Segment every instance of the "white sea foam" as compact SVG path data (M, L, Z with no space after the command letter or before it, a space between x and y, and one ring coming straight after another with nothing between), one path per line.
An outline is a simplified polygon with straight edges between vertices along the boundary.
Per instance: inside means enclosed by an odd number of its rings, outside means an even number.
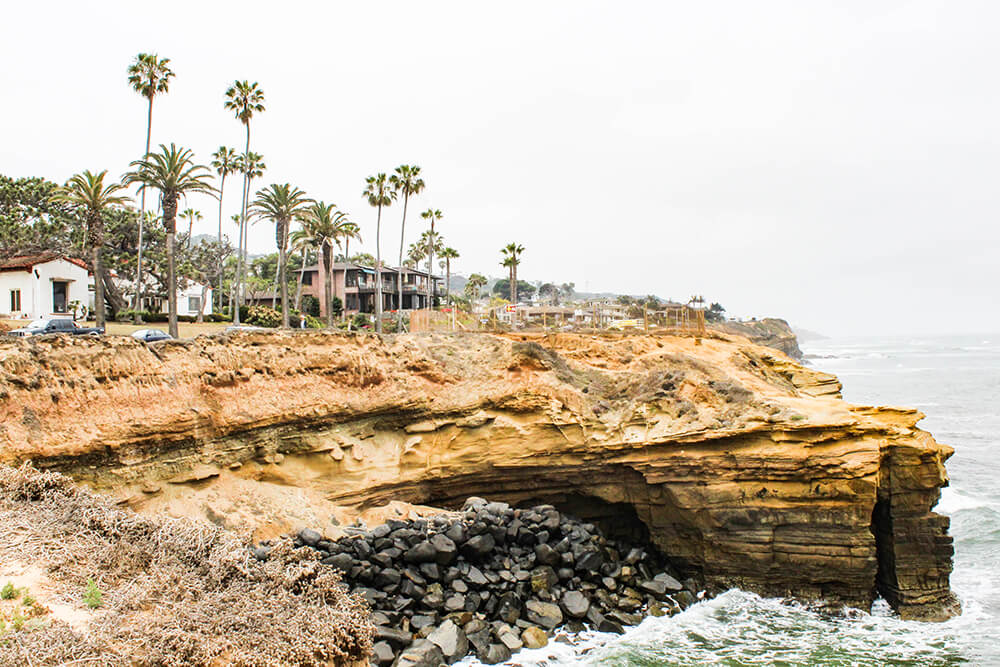
M991 504L988 500L978 498L964 494L949 487L947 487L941 490L941 497L935 509L938 512L951 515L960 511L985 507Z

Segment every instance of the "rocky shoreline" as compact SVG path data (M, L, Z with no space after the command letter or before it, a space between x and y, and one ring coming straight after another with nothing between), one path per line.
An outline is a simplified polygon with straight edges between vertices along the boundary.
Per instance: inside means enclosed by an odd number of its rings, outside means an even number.
M295 538L295 545L317 550L324 563L342 571L345 583L370 603L376 628L372 664L407 666L451 664L472 653L486 664L500 664L521 648L541 648L559 627L575 633L586 628L620 633L646 616L675 615L705 595L698 577L684 578L647 544L605 537L599 527L561 513L549 504L520 509L474 497L466 500L461 512L435 516L428 519L392 520L370 529L350 527L346 536L332 542L313 529L302 529ZM264 543L253 550L257 559L266 560L271 548Z

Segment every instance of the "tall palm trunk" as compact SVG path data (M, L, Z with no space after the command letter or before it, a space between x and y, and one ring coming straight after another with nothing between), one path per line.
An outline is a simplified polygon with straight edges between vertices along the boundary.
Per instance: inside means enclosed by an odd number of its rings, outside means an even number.
M332 286L333 272L333 259L332 246L328 243L324 242L322 247L323 269L325 273L324 289L324 293L327 312L327 327L331 329L334 327L333 298Z
M427 309L431 310L433 306L432 292L433 290L433 262L434 240L434 230L435 222L433 216L431 219L431 227L430 242L428 245L428 261L427 294Z
M102 221L97 215L91 222L91 262L94 273L95 297L95 326L102 329L105 325L105 300L101 248L103 241Z
M142 301L142 258L146 188L144 184L140 190L141 199L138 234L137 265L133 322L135 324L141 324L140 314ZM148 159L150 149L153 96L151 94L148 98L147 134L143 159Z
M223 196L226 172L222 171L219 193L218 226L218 232L217 241L221 247L222 227L223 203ZM221 292L223 275L223 263L220 257L217 269L217 276L218 308L221 309L222 303L222 296ZM215 301L215 295L213 292L213 301ZM213 303L213 309L216 307Z
M306 261L307 255L306 250L304 247L301 251L301 267L298 278L294 304L294 309L301 312L301 302L302 290L304 279L304 275L306 267Z
M517 271L518 261L515 254L515 256L512 268L512 283L513 303L516 305L518 301L518 296Z
M403 275L402 266L405 238L405 224L408 201L408 191L404 191L404 204L401 228L401 237L399 254L398 273L398 292L397 315L397 333L402 332L403 288Z
M286 246L286 230L289 223L282 221L279 225L279 265L278 269L280 284L280 290L282 309L282 326L288 329L290 321L289 318L286 259L287 261Z
M450 290L450 257L446 257L446 300L449 304L451 303Z
M375 305L376 325L376 333L382 333L382 280L380 250L380 233L381 203L378 207L377 220L376 245L376 301Z
M175 255L175 243L177 198L176 193L163 198L163 208L164 224L166 231L166 244L168 271L167 279L168 307L168 331L173 338L178 338L177 301Z
M242 300L241 296L242 278L244 259L243 243L244 243L247 209L247 198L249 186L249 174L245 172L243 182L243 190L241 212L239 257L237 262L236 285L236 302L233 312L233 324L240 324L239 310ZM246 123L246 140L244 156L249 156L250 133L249 120Z
M351 329L351 322L347 314L346 296L347 276L347 271L350 263L349 256L349 248L350 236L345 237L344 255L345 265L345 288L342 297L342 319L347 320L349 332ZM360 309L360 293L358 294L359 304L359 311Z

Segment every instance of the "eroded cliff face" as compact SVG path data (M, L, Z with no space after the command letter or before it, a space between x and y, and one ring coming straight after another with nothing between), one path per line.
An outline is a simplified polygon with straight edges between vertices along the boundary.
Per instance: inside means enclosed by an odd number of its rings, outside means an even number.
M915 426L922 416L914 410L852 406L841 400L837 378L800 366L776 351L716 333L699 344L687 337L557 335L545 337L474 335L385 336L296 332L239 334L146 346L131 340L28 339L0 344L2 459L58 469L98 489L110 491L137 510L200 516L261 539L304 526L325 526L332 537L345 522L390 516L399 502L455 508L470 494L517 504L545 502L586 518L640 526L680 571L700 574L715 589L738 586L761 593L869 606L878 590L907 618L944 619L958 611L948 584L952 552L947 519L931 512L947 479L944 463L952 451Z

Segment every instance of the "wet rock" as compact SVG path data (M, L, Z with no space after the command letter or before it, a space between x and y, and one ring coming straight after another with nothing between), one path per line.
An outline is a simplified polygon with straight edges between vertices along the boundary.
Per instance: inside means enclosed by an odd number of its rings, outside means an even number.
M491 644L488 649L485 656L480 656L480 660L485 664L498 664L510 659L511 657L511 652L504 644Z
M322 539L322 535L316 531L308 528L304 528L298 532L298 539L305 545L313 547L317 545Z
M436 562L438 557L436 548L431 542L425 540L408 549L403 556L404 560L409 563L421 563Z
M465 632L451 620L447 620L439 627L428 635L428 640L438 646L448 663L454 662L466 655L469 650L469 643Z
M456 543L444 534L437 534L430 538L429 542L436 552L434 559L438 565L447 565L454 561L457 555L457 550Z
M341 553L322 559L322 564L330 565L344 572L349 572L354 564L354 560L352 556Z
M561 609L557 605L545 602L534 600L529 600L525 605L525 614L528 621L536 624L550 630L555 628L563 622L563 615Z
M560 601L560 607L567 616L578 619L584 618L589 610L590 606L590 602L583 594L578 591L566 591L563 595Z
M546 632L540 628L533 626L523 629L521 635L521 640L525 648L532 649L542 648L548 644L548 638Z
M663 584L666 592L672 592L681 591L684 587L678 580L666 573L659 573L653 577L653 581L659 582Z
M491 534L485 533L471 538L462 545L461 552L467 558L478 560L487 555L495 547L495 540Z
M438 667L446 661L440 648L432 642L425 640L421 640L421 642L413 644L401 652L399 656L393 664L393 667Z
M547 544L539 544L534 550L536 561L539 565L555 566L559 564L562 556L551 546Z
M389 644L384 641L377 641L372 648L372 661L375 665L384 666L391 665L395 657L395 653Z
M376 641L383 641L398 649L409 645L412 640L412 634L395 628L381 626L377 626L374 634Z

